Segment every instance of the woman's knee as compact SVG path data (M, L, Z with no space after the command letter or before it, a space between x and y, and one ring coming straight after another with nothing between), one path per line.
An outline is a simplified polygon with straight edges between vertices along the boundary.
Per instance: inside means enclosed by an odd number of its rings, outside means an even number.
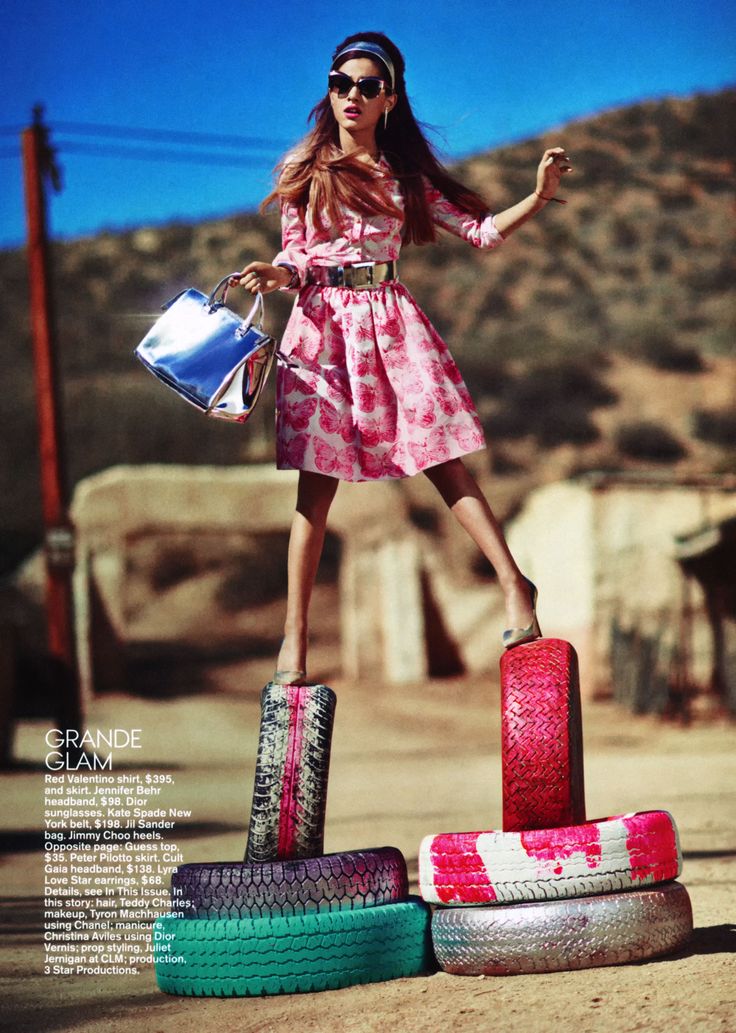
M322 516L326 517L336 492L339 483L338 479L322 474L306 471L300 471L297 501L297 510L305 515Z
M427 469L424 472L436 488L447 505L451 508L462 498L470 497L479 498L482 494L476 480L459 457Z
M456 480L461 475L466 472L466 468L460 458L454 458L427 468L423 472L433 484L446 483Z

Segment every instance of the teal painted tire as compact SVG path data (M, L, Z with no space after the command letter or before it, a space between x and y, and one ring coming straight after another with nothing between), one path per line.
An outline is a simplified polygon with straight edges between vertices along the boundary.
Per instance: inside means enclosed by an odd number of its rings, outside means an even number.
M430 908L416 897L404 902L353 911L327 912L283 918L231 919L182 919L175 916L161 916L153 925L156 976L159 988L166 993L193 996L254 996L326 990L417 975L436 970L430 934Z

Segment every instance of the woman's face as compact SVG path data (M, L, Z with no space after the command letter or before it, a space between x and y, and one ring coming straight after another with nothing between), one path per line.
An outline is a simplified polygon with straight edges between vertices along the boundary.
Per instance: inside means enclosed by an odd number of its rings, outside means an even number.
M386 94L383 90L373 99L364 98L357 87L357 80L363 77L377 77L386 81L386 74L382 66L367 58L360 57L346 60L336 70L352 78L356 83L345 97L339 97L336 91L330 91L329 96L333 114L340 128L351 133L373 131L386 110L392 110L397 99L395 94Z

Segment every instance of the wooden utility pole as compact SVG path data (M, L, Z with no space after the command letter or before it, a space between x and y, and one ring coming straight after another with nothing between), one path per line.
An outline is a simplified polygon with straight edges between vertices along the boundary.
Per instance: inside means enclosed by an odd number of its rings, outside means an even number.
M59 676L59 695L57 701L57 716L62 726L80 727L81 708L74 636L72 581L74 562L74 533L69 516L60 414L60 387L56 358L56 339L50 271L50 252L47 228L46 180L50 180L56 192L61 188L60 175L50 143L48 130L43 121L43 109L38 104L33 111L33 124L22 133L22 147L27 224L27 247L30 289L31 328L37 399L47 591L46 600L49 649Z

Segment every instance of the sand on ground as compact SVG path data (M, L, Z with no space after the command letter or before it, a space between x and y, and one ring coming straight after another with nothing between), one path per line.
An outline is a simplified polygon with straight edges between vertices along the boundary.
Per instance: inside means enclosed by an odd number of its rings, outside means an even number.
M460 977L443 973L334 991L252 999L178 998L158 991L151 965L135 976L47 977L42 974L41 827L45 721L23 721L17 729L15 755L23 764L2 775L3 900L4 943L0 964L5 1021L15 1033L74 1030L78 1033L281 1033L358 1033L511 1030L540 1033L569 1029L579 1033L702 1033L736 1032L736 735L730 723L695 723L686 727L633 716L613 703L584 706L586 800L589 818L660 807L673 812L679 827L685 861L682 879L692 898L696 929L690 944L674 956L623 966L513 977ZM501 827L500 705L498 676L492 674L402 686L329 680L338 696L327 810L326 852L393 844L404 852L415 892L420 838L429 833ZM88 726L143 728L143 747L132 771L172 771L176 777L169 804L193 809L191 820L181 822L176 836L186 862L241 859L246 835L259 722L259 693L270 672L266 661L230 662L209 667L199 692L158 700L124 695L96 697L88 707Z

